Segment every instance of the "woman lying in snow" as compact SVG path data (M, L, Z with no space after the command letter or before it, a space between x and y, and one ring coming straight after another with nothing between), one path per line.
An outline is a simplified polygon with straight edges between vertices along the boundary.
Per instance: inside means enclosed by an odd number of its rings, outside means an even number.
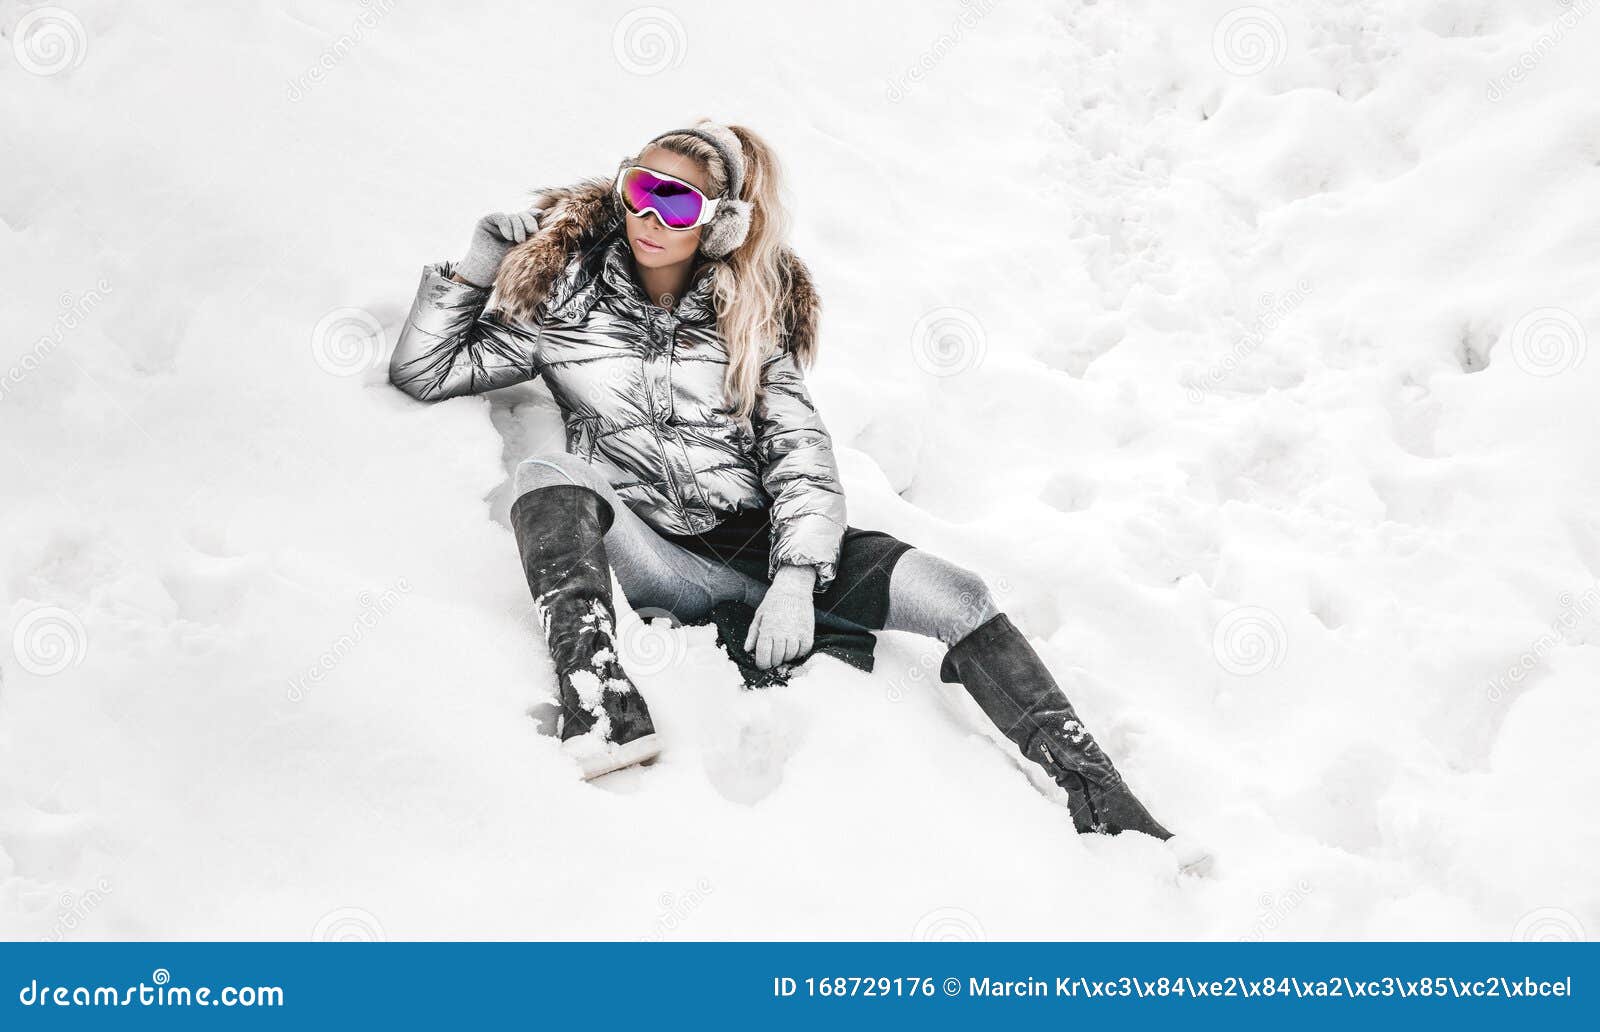
M720 602L736 599L756 608L744 646L763 669L799 662L811 652L816 626L901 630L938 638L949 646L940 677L961 683L1002 733L1065 790L1079 832L1139 831L1163 840L1172 838L1130 791L1029 644L973 573L884 533L851 527L828 434L800 372L815 358L818 303L806 266L786 247L778 165L771 149L747 128L703 122L657 137L610 178L542 192L528 213L490 215L479 221L463 261L427 267L391 363L391 382L413 397L429 401L482 392L543 376L566 422L567 451L530 457L518 466L511 521L558 675L561 711L558 734L589 777L652 760L661 748L646 704L619 661L614 641L613 572L633 607L665 609L681 620L701 619Z

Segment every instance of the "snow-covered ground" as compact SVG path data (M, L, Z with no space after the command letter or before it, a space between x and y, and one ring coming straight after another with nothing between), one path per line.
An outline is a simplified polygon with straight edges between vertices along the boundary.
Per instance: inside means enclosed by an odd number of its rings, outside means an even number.
M243 1L182 5L0 1L0 800L0 931L7 937L1577 938L1600 931L1597 733L1600 729L1600 357L1600 222L1600 0L1430 0L1293 3L1022 2L553 4ZM783 690L746 693L707 630L624 623L627 657L671 747L653 770L588 786L524 715L551 683L503 515L508 465L556 436L549 396L535 386L426 408L387 388L382 366L424 261L457 254L478 215L518 204L529 188L602 173L649 136L702 115L751 124L778 145L790 172L798 239L829 304L813 388L841 448L853 518L979 569L1048 659L1156 814L1219 851L1211 877L1181 879L1153 840L1079 838L937 679L938 644L888 634L872 677L820 658Z

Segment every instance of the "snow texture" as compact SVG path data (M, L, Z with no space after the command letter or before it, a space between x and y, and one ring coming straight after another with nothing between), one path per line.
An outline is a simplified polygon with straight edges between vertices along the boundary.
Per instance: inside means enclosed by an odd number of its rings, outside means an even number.
M1595 0L1189 3L986 0L807 5L318 2L253 0L183 6L0 0L0 615L0 932L16 938L1582 938L1599 930L1596 731L1600 729L1600 358L1586 354L1600 326L1600 118ZM748 693L707 629L619 613L621 655L654 709L667 752L655 767L589 784L525 713L549 699L552 675L504 517L514 462L561 439L549 394L537 385L427 407L387 387L383 366L424 262L458 255L479 215L524 204L529 189L605 172L645 139L704 114L758 128L787 161L800 250L828 303L812 388L837 440L854 524L885 529L981 573L1157 816L1218 850L1212 876L1180 879L1154 840L1079 838L938 676L939 643L886 634L872 676L818 658L784 688Z

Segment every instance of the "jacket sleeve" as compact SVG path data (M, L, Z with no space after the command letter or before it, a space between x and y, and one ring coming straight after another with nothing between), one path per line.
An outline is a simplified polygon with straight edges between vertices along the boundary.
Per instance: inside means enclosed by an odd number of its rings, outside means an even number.
M496 314L483 313L492 290L454 281L450 262L425 267L415 298L391 358L389 376L392 384L417 400L432 401L497 389L534 378L539 373L533 357L538 333L504 321Z
M825 589L835 576L842 537L847 525L846 506L829 433L815 408L793 355L785 348L766 360L762 373L762 396L753 409L751 423L763 486L771 498L772 537L769 564L769 578L781 564L815 566L817 592Z

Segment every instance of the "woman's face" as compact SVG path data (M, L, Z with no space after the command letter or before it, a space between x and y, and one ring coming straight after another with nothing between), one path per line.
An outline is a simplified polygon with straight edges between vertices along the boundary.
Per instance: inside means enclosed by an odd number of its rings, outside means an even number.
M639 266L649 268L666 267L693 260L699 245L702 227L684 231L673 231L663 226L654 213L648 211L641 216L625 212L626 233L635 261ZM687 182L709 195L709 182L704 167L696 161L652 145L639 155L637 164Z

